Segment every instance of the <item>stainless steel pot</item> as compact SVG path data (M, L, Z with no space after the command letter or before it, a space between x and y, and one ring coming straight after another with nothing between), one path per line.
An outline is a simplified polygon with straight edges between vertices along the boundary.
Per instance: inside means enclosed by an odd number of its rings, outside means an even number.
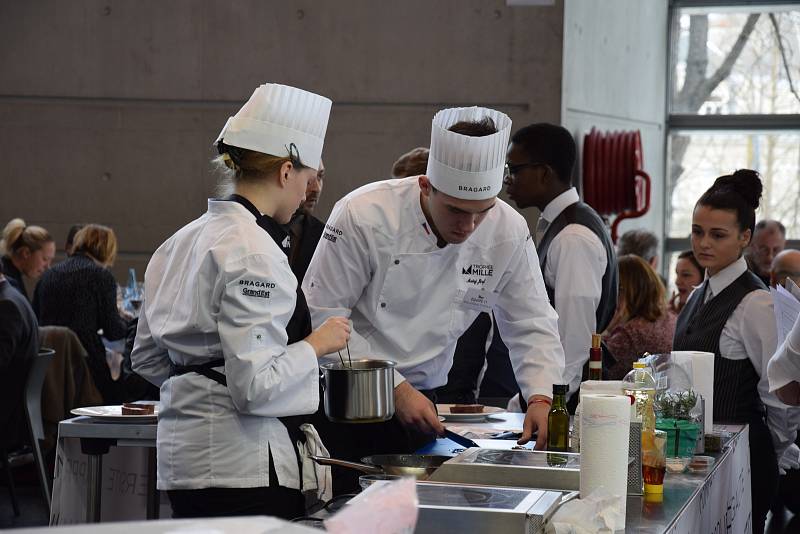
M395 414L394 397L394 373L395 361L362 359L351 361L325 363L321 365L325 413L330 421L344 423L371 423L389 420Z

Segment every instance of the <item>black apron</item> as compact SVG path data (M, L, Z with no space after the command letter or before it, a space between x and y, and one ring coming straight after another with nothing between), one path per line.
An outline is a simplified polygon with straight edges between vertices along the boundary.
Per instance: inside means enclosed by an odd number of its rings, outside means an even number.
M291 344L305 339L312 331L310 315L305 297L298 282L297 289L297 299L295 309L286 327L288 338L287 344ZM236 202L245 207L255 218L258 225L268 233L283 251L287 254L288 250L283 244L288 234L281 225L269 216L262 214L247 198L234 194L224 200ZM227 383L225 375L213 369L215 367L223 367L225 363L223 357L199 365L173 366L171 376L177 376L193 372L204 376L226 387ZM312 415L297 415L278 418L286 428L295 450L301 481L302 479L302 463L297 446L297 442L306 443L305 435L300 427L303 423L312 423Z

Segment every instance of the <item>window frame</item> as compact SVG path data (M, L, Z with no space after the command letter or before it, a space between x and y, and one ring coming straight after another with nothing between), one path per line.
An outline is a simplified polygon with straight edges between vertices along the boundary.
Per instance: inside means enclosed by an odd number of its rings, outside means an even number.
M770 7L794 6L799 8L797 1L785 0L774 0L767 2L760 0L670 0L668 12L666 78L667 87L665 104L664 167L664 179L662 192L664 216L663 218L661 256L661 274L670 281L669 264L668 258L673 254L691 248L690 237L678 238L669 237L668 230L672 215L671 200L668 196L669 186L666 179L669 175L670 158L668 153L670 135L676 131L690 131L749 132L758 131L768 133L790 130L795 131L800 130L800 114L753 114L725 115L713 114L709 115L670 113L674 79L673 57L675 53L673 35L674 19L682 9L730 8L738 12L747 11L748 7L761 12ZM787 240L786 248L800 249L800 238Z

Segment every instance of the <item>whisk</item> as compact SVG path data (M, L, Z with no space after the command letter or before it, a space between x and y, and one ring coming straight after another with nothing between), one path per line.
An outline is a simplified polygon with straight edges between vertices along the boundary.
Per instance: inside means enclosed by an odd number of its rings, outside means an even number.
M348 367L352 369L352 363L351 354L349 348L349 342L346 342L346 348L348 356ZM342 354L340 350L336 351L338 352L343 368L345 364Z

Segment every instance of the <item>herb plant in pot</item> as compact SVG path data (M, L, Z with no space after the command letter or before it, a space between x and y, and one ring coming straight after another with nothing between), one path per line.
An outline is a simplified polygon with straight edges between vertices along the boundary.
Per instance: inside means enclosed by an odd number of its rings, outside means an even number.
M698 438L702 429L701 417L702 409L699 401L699 397L692 389L680 391L666 391L659 393L656 397L654 405L656 416L656 429L667 432L667 444L666 448L667 464L667 469L672 472L683 472L694 454Z

